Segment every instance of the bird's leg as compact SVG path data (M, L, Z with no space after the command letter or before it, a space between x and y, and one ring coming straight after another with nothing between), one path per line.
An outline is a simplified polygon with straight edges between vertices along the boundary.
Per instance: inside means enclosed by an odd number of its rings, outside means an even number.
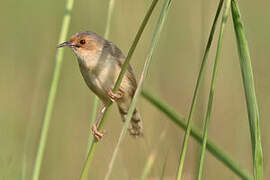
M108 94L112 102L116 102L114 101L122 97L122 95L119 91L116 93L113 92L111 88L108 89Z
M107 107L107 104L104 104L103 108L101 110L98 115L97 119L92 128L92 132L94 137L98 140L99 140L104 136L105 132L105 130L101 132L98 130L99 125L103 116L105 111L106 111Z

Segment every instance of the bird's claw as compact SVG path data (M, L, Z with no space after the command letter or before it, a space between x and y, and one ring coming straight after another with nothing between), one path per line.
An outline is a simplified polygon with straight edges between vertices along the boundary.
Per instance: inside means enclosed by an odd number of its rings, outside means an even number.
M122 97L122 94L118 92L119 93L114 93L110 87L108 90L108 94L112 102L116 102L114 101Z
M105 133L105 130L101 132L99 131L98 130L96 124L94 124L92 128L92 132L94 137L98 140L101 140Z

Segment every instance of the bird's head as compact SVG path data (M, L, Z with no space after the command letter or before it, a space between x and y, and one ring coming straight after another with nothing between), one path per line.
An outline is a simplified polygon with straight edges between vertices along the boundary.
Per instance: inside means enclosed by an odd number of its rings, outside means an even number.
M74 35L67 41L58 45L57 48L66 47L70 47L76 54L77 55L81 56L82 55L89 55L94 54L102 49L104 43L104 39L95 33L88 31L84 32L79 32Z

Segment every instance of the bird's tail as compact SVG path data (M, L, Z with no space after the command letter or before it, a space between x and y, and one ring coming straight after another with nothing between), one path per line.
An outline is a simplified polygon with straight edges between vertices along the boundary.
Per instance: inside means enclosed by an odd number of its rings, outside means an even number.
M136 108L135 109L132 116L129 129L130 135L135 136L133 137L138 137L143 136L142 120L140 115ZM119 103L118 105L119 111L121 115L123 121L125 121L126 117L127 117L128 109L126 107L122 107Z

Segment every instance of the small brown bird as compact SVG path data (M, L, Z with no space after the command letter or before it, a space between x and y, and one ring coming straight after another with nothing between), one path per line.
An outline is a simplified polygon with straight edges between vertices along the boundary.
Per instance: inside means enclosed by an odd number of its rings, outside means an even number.
M104 133L98 132L97 128L99 125L102 115L107 107L108 103L116 101L123 121L124 121L136 89L137 85L135 77L134 72L131 66L129 65L127 70L121 83L118 93L113 93L112 90L113 89L119 74L122 66L125 60L125 57L119 48L114 44L106 40L100 36L93 32L88 31L84 32L79 32L72 36L69 41L63 43L57 46L58 48L67 46L71 48L77 57L81 73L88 87L100 98L104 105L98 118L92 129L94 136L98 139L103 137ZM131 124L129 130L130 134L136 136L142 136L142 120L136 108L131 119Z

